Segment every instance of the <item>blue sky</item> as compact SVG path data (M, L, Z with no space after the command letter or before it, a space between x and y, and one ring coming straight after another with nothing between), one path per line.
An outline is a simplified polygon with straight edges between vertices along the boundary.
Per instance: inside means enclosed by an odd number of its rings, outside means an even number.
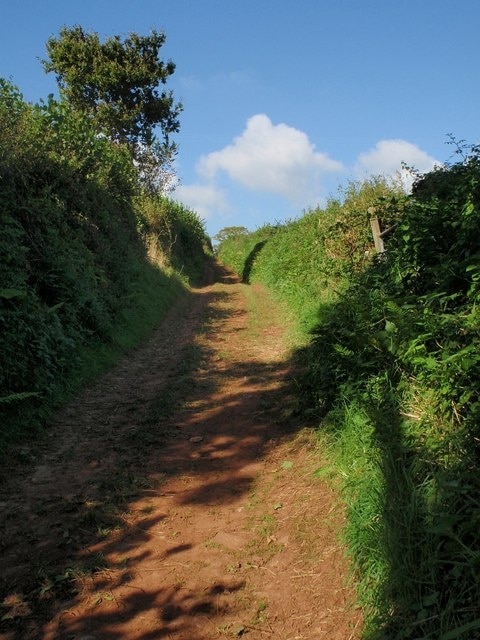
M117 0L0 0L0 76L12 79L27 99L36 102L57 90L54 78L45 74L39 60L45 56L45 41L63 26L77 24L104 37L133 32L147 34L152 28L166 32L167 41L161 52L162 58L174 60L177 69L168 86L184 105L178 142L177 173L180 183L173 195L204 217L211 236L224 226L241 225L253 229L262 224L299 216L303 210L336 195L339 185L374 174L394 175L404 161L422 171L452 158L454 149L446 141L449 133L470 143L479 143L480 84L478 80L480 0Z

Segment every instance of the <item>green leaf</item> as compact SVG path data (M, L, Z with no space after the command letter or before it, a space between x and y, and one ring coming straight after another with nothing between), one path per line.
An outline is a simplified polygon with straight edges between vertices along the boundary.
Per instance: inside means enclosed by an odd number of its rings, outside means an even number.
M21 393L16 393L8 395L9 396L0 397L0 404L10 404L14 402L21 401L32 397L41 396L40 392L19 392Z
M23 291L15 289L0 289L0 296L1 298L10 299L17 297L26 297L27 293L26 291Z
M385 325L385 331L388 333L392 333L397 331L397 326L392 322L388 320L386 320Z
M285 470L287 470L292 469L294 465L293 462L289 461L285 461L281 464L281 468Z
M66 302L62 301L53 306L49 308L48 307L47 313L49 313L49 314L54 312L61 308L65 303Z

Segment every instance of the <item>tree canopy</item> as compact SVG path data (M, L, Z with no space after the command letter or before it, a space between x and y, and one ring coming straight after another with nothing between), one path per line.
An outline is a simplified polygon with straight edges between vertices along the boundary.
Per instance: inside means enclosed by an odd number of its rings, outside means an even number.
M243 226L229 226L231 227L226 227L222 229L214 236L214 240L219 244L227 240L239 235L244 235L249 233L248 229Z
M46 71L55 73L62 97L74 107L90 116L100 131L112 139L129 145L135 157L141 157L146 148L154 151L162 160L174 151L175 147L169 140L169 134L179 131L179 116L183 105L174 102L172 91L159 90L160 85L164 85L175 70L175 64L171 61L164 62L159 57L159 52L166 39L163 33L152 31L147 37L132 33L124 39L117 35L108 38L102 43L97 33L87 33L79 26L62 28L58 37L50 37L46 45L48 59L42 62ZM160 145L155 132L157 125L161 128L162 136Z

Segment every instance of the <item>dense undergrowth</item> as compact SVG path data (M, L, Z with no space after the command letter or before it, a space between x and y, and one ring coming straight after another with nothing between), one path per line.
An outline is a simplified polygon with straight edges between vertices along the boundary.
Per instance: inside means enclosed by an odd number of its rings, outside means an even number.
M331 468L318 471L341 480L348 516L346 537L366 617L364 638L454 640L480 637L480 480L479 455L480 303L480 148L460 148L461 160L416 178L412 194L406 196L377 179L350 186L340 197L292 222L251 232L242 229L225 235L217 250L221 259L242 274L245 281L262 281L290 305L312 337L299 356L304 371L298 380L302 409L320 420L319 435L330 451ZM369 221L373 206L384 228L392 228L384 255L374 256Z
M0 81L0 354L0 409L1 413L0 448L42 424L65 395L99 372L129 347L139 342L158 322L161 316L187 285L200 277L209 252L209 243L202 221L191 211L162 195L145 191L128 147L111 141L98 133L88 117L72 109L68 103L51 99L39 105L27 104L17 89L6 81Z

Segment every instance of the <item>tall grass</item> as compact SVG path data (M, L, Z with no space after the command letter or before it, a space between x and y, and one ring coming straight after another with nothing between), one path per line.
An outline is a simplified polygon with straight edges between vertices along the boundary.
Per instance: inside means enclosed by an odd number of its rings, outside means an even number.
M472 148L458 164L418 177L411 197L377 180L349 187L340 198L329 202L324 210L311 211L267 235L261 229L237 242L237 263L241 262L238 247L245 247L243 267L248 263L249 281L261 280L291 306L305 330L311 329L310 343L297 354L305 370L298 383L302 410L318 417L318 433L329 453L330 468L318 471L338 479L348 515L345 537L366 618L364 637L369 640L399 639L464 640L480 636L480 479L478 382L480 375L480 358L478 218L480 211L479 148ZM384 257L373 257L368 217L369 208L374 207L384 226L394 226ZM218 248L220 257L228 262L231 238ZM252 257L252 240L259 249Z

